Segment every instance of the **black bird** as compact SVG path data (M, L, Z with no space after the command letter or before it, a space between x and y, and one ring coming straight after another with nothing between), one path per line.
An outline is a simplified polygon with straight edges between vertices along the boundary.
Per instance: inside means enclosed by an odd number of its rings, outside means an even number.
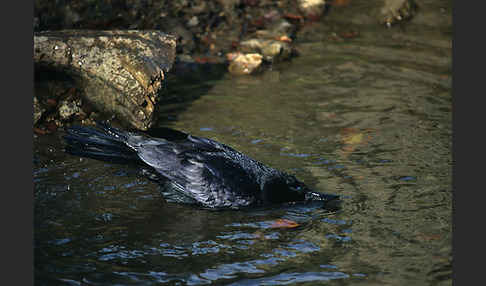
M157 138L144 134L119 130L104 123L98 123L97 127L74 126L66 129L67 133L64 137L67 143L66 152L75 155L106 161L121 163L135 163L141 166L143 174L163 185L162 194L166 201L193 204L212 209L237 209L245 207L288 202L309 201L330 201L340 197L336 195L326 194L312 191L304 184L291 175L267 166L245 155L226 145L210 139L190 135L176 130L180 140Z

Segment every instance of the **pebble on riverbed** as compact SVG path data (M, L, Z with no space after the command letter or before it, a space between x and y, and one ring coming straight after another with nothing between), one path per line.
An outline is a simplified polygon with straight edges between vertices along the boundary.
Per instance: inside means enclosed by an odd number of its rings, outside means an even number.
M60 101L58 110L59 114L59 118L63 121L67 121L73 117L74 115L78 115L82 112L81 107L82 104L80 99L75 99L71 97L69 97L65 99L61 101Z
M274 20L266 29L256 31L246 40L240 41L238 48L241 53L257 53L262 55L264 60L270 62L274 62L289 59L292 54L292 48L290 44L292 42L291 35L294 31L295 27L293 26L287 21L283 19Z
M291 52L291 47L287 42L274 40L250 39L240 43L240 51L248 53L255 52L261 54L266 61L274 62L274 61L287 59L290 58Z
M238 53L230 53L226 55L230 63L228 69L231 74L238 75L245 75L253 73L258 70L262 63L262 55L255 53L248 54Z
M412 0L385 0L384 5L381 9L381 17L380 22L390 28L392 25L402 21L411 19L415 15L417 8L416 3Z
M323 0L299 0L298 3L299 9L303 14L306 18L314 19L319 17L324 13L325 7L326 2Z

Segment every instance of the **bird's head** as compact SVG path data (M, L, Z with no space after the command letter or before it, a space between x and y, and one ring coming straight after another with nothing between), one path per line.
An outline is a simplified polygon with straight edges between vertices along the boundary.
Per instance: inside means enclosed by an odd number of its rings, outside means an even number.
M270 178L266 180L262 189L263 193L263 200L267 202L274 203L278 203L300 201L304 201L306 198L306 193L311 190L303 183L294 177L294 176L283 173L285 174L279 174Z
M330 201L339 199L338 195L320 193L312 190L294 176L284 173L277 175L266 180L263 189L263 200L267 202L276 203L306 201Z

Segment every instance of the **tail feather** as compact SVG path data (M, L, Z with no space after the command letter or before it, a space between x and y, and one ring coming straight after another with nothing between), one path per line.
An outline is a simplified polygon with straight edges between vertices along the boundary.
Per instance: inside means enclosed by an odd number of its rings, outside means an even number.
M139 161L137 154L125 143L130 134L100 123L98 125L99 129L93 127L73 126L66 129L66 134L64 138L67 144L66 148L66 152L70 154L105 161L117 163L134 163Z

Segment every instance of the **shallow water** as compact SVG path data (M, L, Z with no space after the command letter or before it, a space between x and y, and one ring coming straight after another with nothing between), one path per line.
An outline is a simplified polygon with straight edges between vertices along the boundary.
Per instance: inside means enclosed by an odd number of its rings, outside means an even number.
M155 184L139 176L134 168L73 157L63 153L60 134L35 139L34 167L35 221L34 231L35 279L37 285L189 285L210 284L251 285L354 285L450 285L452 269L452 196L451 117L452 109L451 78L451 28L448 21L436 21L442 14L438 7L430 5L422 8L418 18L404 26L387 29L373 25L357 26L350 21L343 25L344 14L330 13L324 22L305 27L313 33L302 34L297 44L300 56L259 75L246 77L223 76L203 83L186 83L183 90L175 83L167 89L185 100L167 105L161 110L164 125L223 142L269 165L292 173L318 191L343 195L343 202L338 212L331 212L318 205L299 205L268 209L214 212L191 207L164 203ZM333 31L339 34L340 29L360 30L359 37L339 41L330 39ZM284 227L283 218L299 223L298 227Z

